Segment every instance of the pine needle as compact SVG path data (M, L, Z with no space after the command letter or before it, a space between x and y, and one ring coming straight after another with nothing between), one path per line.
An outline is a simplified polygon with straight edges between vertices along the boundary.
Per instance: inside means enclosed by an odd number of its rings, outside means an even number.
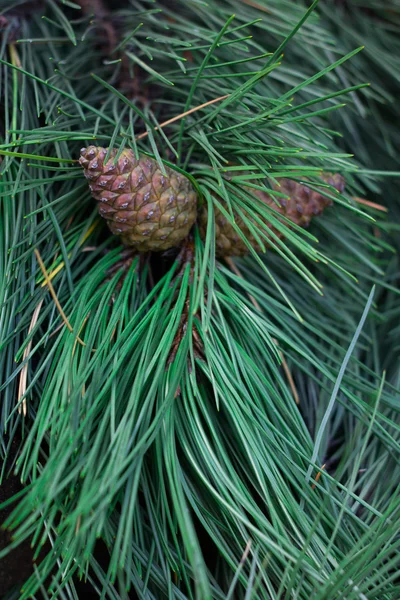
M299 396L291 373L289 367L282 351L278 348L279 355L281 359L283 368L285 372L287 378L294 398L297 405L301 404L300 403ZM225 259L231 269L239 278L244 278L235 262L230 258ZM262 312L262 308L252 295L248 294L250 300L255 307L258 311ZM274 337L273 340L277 347L280 345Z

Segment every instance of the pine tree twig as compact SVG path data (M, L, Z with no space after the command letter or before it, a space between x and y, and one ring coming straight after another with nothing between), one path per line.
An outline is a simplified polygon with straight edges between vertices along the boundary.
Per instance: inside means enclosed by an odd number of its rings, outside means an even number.
M23 414L24 418L27 414L27 402L25 397L23 400L22 405L19 404L21 400L25 394L26 390L27 377L28 371L28 367L29 363L27 359L30 353L32 345L32 337L26 347L23 354L23 361L27 361L26 362L21 371L20 375L17 401L19 414ZM28 331L28 336L30 335L34 328L37 322L43 302L43 299L39 301L39 302L35 308Z
M47 285L55 303L62 319L67 327L71 333L73 333L73 329L66 316L60 304L49 276L40 254L39 252L35 247L34 252L38 262L41 269ZM86 346L86 345L77 335L77 340L82 346Z
M56 328L48 337L50 338L57 334L65 325L65 322L61 322Z
M72 356L74 356L76 349L77 344L80 340L79 335L80 335L88 320L90 315L90 312L89 312L84 319L82 324L78 332L78 336L76 337L72 351ZM97 350L93 348L91 352L95 352Z
M293 395L295 400L295 402L298 406L300 403L300 401L298 393L290 370L286 360L281 350L278 347L279 354L282 360L282 366L284 370L290 386ZM274 343L278 346L278 342L274 337L273 339Z
M188 297L185 302L181 317L179 326L173 342L167 362L167 366L173 363L177 354L181 343L187 331L190 312L190 298ZM192 326L192 332L193 348L195 357L205 361L203 346L201 337L197 331L194 323ZM179 384L173 397L177 398L181 393L181 388ZM189 372L193 371L189 356L187 362Z
M352 198L354 201L365 205L380 211L387 212L388 212L388 208L380 204L378 204L362 198L353 196Z
M326 466L326 463L324 463L321 467L321 469L317 474L315 478L315 483L312 484L312 490L314 490L315 489L318 482L322 474L322 473Z
M252 0L242 0L243 3L254 8L256 8L261 11L266 13L271 14L271 11L266 8L266 7L261 5L257 3Z
M231 600L234 596L234 595L240 575L247 560L251 549L252 544L252 540L250 538L247 542L244 550L233 578L226 596L226 600Z
M174 360L182 340L187 330L190 312L190 305L189 288L188 290L188 296L185 302L181 317L180 323L171 349L167 364L171 364ZM181 250L177 258L178 263L182 263L182 267L175 279L182 277L187 264L190 264L189 283L193 281L194 273L194 240L192 236L188 236L190 237L185 241ZM202 348L202 340L194 325L192 327L192 334L195 357L204 359ZM178 396L180 392L177 391Z
M275 338L271 338L277 347L282 361L282 365L294 398L297 405L301 404L300 403L299 396L290 370L286 360L282 352L279 348L279 343ZM228 257L224 259L228 265L233 272L239 277L243 280L243 275L237 266L232 259ZM254 307L262 313L262 308L255 298L251 295L247 294Z
M177 275L171 283L171 287L173 288L174 280L182 278L187 264L191 265L190 266L189 283L193 282L193 275L194 245L194 240L191 233L188 238L183 242L182 247L175 261L181 266L181 268Z
M219 97L197 106L172 118L165 121L158 126L154 127L154 132L185 117L195 112L215 103L223 100L229 97L229 94ZM142 139L148 136L150 132L146 131L136 137L136 141Z
M382 237L381 231L376 227L374 227L373 232L374 232L374 236L379 239Z
M173 342L169 357L168 358L167 365L171 364L174 360L182 340L187 330L187 324L190 310L189 305L190 301L188 297L185 302L181 317L179 326Z
M78 515L76 522L75 531L75 535L78 535L80 529L81 523L81 515Z
M240 563L242 565L244 565L247 559L251 549L252 544L252 540L250 539L249 539L246 545L245 549L241 558Z
M115 263L107 270L107 276L105 281L110 281L118 270L122 268L125 275L130 267L134 259L138 255L134 248L125 248L121 253L121 258ZM122 285L122 282L119 284Z

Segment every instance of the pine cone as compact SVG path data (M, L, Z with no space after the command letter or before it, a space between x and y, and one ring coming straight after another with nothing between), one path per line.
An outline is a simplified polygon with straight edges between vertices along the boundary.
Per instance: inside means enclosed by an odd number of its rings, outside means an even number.
M135 247L139 252L163 251L180 244L187 236L197 217L197 196L188 178L165 165L166 176L162 173L157 162L153 159L141 154L137 160L132 150L124 150L114 164L117 149L112 149L108 162L104 164L107 148L91 146L82 149L79 161L83 168L85 176L90 182L89 186L93 197L99 202L99 214L107 220L110 230L115 234L120 236L124 244Z
M307 227L313 217L321 214L324 209L331 204L331 200L323 196L320 192L312 190L308 187L288 179L282 179L273 189L289 196L289 198L279 198L280 207L268 193L252 188L244 188L248 193L253 195L269 206L277 213L283 215L299 226ZM216 252L219 257L242 256L250 252L248 247L219 209L215 207ZM235 222L257 253L262 251L261 247L240 216L236 214ZM329 184L340 192L344 191L344 179L341 175L326 173L321 178L323 182ZM199 228L201 237L205 241L208 217L207 205L204 205L200 211L199 218ZM282 232L268 225L269 229L279 237L283 236ZM259 228L259 224L253 218L249 217L255 228Z

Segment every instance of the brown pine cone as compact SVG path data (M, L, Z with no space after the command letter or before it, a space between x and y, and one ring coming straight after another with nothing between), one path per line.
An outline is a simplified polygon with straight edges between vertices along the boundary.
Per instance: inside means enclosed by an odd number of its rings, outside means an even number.
M277 213L283 215L299 226L307 227L313 217L321 214L324 209L331 204L331 200L325 197L319 192L313 190L306 186L287 179L282 179L279 186L275 185L273 189L287 195L288 199L279 197L278 201L281 206L267 193L253 188L244 188L248 193L257 197ZM250 252L248 247L219 209L214 207L216 239L216 252L219 257L242 256ZM256 251L261 253L262 249L240 216L236 213L235 218L236 224ZM341 193L344 189L344 178L338 174L327 173L322 175L321 180L335 188ZM199 218L199 228L201 237L205 241L208 217L207 205L204 205L200 211ZM269 229L279 237L283 236L282 232L268 224ZM253 218L249 217L256 229L260 228L258 223Z
M119 236L124 244L142 252L153 251L163 251L180 244L187 236L197 217L197 195L191 183L186 177L165 165L166 176L162 173L157 162L153 159L141 154L137 160L132 150L124 150L114 164L117 149L112 149L108 162L104 164L107 148L91 146L82 149L79 161L83 168L85 176L90 182L89 186L93 197L99 202L98 209L101 216L105 218L112 233Z

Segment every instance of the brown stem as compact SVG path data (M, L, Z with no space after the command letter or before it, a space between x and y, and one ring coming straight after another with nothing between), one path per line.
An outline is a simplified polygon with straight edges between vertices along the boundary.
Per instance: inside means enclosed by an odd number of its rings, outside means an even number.
M183 309L178 330L175 336L167 363L167 365L171 364L174 360L178 351L180 345L187 331L191 307L190 304L189 289L187 290L187 297ZM175 280L182 277L187 264L190 264L190 271L189 280L193 282L194 274L194 240L192 236L189 236L184 243L181 251L178 256L177 260L182 263L182 267ZM203 349L201 337L193 324L192 329L192 335L194 352L196 357L204 359ZM189 369L192 367L188 364Z

